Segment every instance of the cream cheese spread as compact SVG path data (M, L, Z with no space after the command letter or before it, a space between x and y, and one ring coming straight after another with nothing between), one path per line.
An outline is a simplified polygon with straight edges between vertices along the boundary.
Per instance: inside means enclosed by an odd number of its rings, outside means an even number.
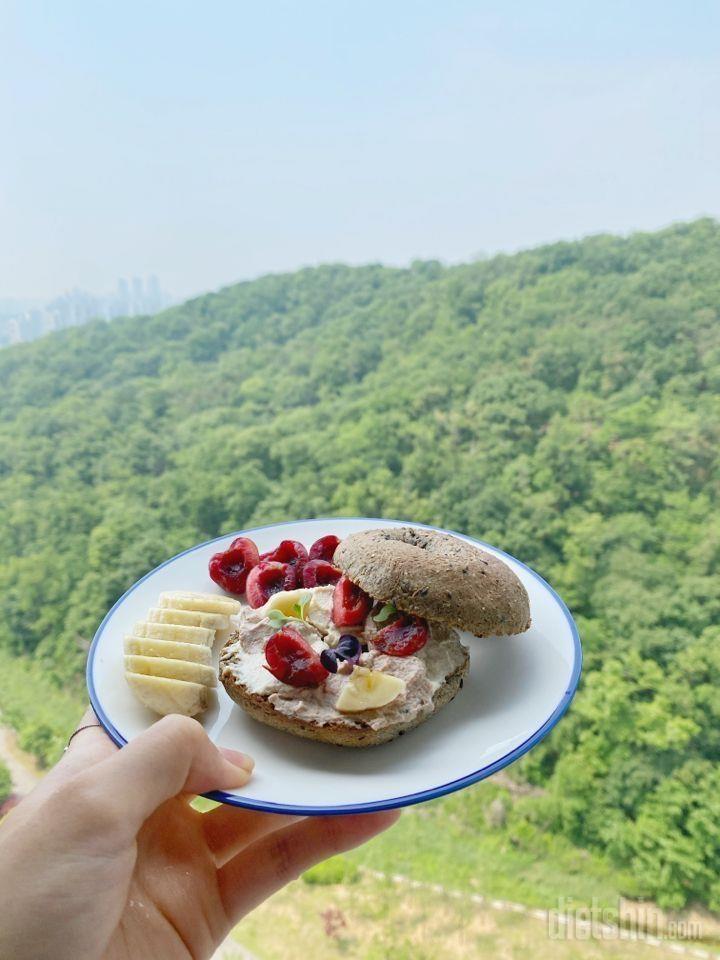
M220 656L220 674L244 686L249 693L265 696L279 713L321 726L329 723L368 727L377 730L400 722L405 723L428 715L433 709L433 696L451 674L463 665L468 651L456 630L430 621L428 642L417 653L406 657L389 656L372 649L372 638L378 629L369 616L363 628L337 628L331 620L333 586L320 586L307 590L312 596L304 608L305 620L288 621L319 654L326 646L335 646L341 634L353 633L369 646L368 652L361 655L360 664L397 677L405 682L404 692L386 706L345 715L334 707L348 675L341 673L331 674L319 687L294 687L277 680L266 668L264 650L266 642L280 628L265 615L262 609L254 610L244 605L238 614L231 617L231 634Z

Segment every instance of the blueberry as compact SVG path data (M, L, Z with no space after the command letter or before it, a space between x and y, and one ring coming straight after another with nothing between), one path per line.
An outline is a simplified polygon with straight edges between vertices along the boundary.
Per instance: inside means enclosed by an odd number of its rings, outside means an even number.
M336 673L338 668L338 663L336 654L334 650L330 648L325 648L320 654L320 660L323 667L331 673Z
M341 636L334 651L337 658L354 663L358 661L362 651L362 646L360 641L356 636L347 634Z

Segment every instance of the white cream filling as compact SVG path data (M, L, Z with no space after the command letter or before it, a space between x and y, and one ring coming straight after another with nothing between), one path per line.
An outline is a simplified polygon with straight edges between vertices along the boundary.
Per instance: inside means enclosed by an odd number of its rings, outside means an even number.
M243 606L240 612L231 618L231 630L235 631L220 655L220 673L243 685L250 693L266 696L277 712L322 726L330 722L344 724L350 727L367 726L376 730L400 722L411 721L432 712L434 694L464 662L467 651L455 629L429 623L430 635L424 647L414 655L406 657L388 656L372 649L361 657L361 664L405 680L405 692L386 706L345 716L334 707L347 676L331 673L320 687L294 687L277 680L266 668L264 649L266 642L279 628L258 610ZM369 617L364 629L339 629L331 621L333 586L321 586L308 590L313 595L306 608L307 622L292 620L287 623L299 631L318 653L328 645L334 646L342 633L353 633L367 643L378 630Z

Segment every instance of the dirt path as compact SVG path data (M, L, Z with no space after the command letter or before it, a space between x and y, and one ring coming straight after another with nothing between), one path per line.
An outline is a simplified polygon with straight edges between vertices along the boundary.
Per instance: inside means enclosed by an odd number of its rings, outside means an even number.
M16 733L12 728L5 726L0 726L0 758L9 769L12 780L14 794L21 798L30 792L42 776L42 772L34 758L19 747Z

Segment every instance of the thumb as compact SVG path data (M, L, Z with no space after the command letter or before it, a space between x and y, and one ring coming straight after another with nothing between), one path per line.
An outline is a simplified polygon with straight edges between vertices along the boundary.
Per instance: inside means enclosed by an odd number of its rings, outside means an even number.
M91 772L96 789L102 792L104 802L111 807L121 804L126 824L136 830L165 801L183 792L200 793L216 789L233 789L243 786L248 782L254 763L250 757L236 751L216 748L198 721L179 715L169 715L155 723L112 756L95 765Z

